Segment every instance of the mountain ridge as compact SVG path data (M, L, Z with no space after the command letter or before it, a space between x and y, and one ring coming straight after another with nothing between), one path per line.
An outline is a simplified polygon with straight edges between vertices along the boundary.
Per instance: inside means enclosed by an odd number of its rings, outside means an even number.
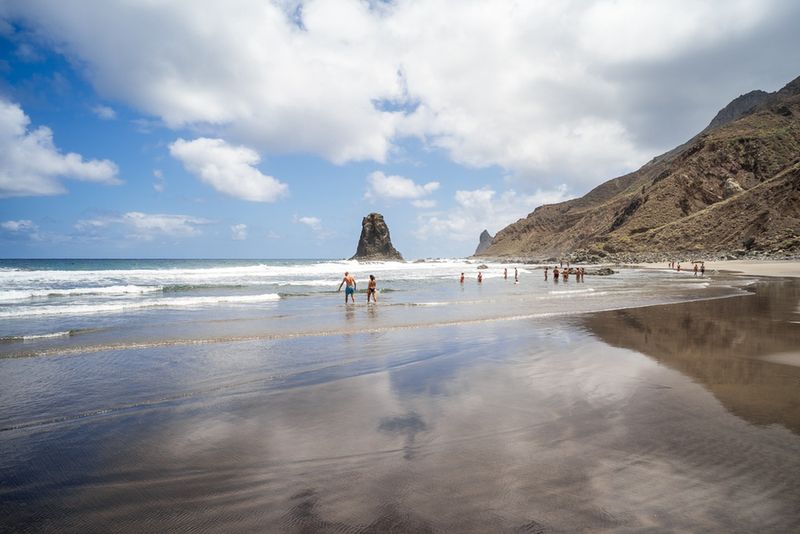
M653 159L637 170L602 183L582 197L536 208L532 213L497 232L490 246L476 256L542 258L569 256L579 259L592 260L621 256L652 259L684 254L713 257L748 254L800 255L800 80L799 76L777 92L752 91L736 98L718 112L706 128L685 143Z

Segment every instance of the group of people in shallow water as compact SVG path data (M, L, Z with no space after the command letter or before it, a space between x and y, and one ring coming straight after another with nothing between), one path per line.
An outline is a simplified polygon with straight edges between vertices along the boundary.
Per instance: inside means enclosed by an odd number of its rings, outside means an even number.
M355 303L355 294L357 287L357 283L354 277L345 271L343 279L337 290L339 293L344 285L345 287L345 303L348 303L348 297L352 299L352 303ZM372 302L377 303L377 283L374 275L369 275L369 280L367 290L367 303L369 303L372 298Z
M581 267L563 267L563 263L560 270L558 266L554 266L552 269L553 280L558 281L560 279L567 281L571 275L574 275L577 282L584 282L585 268ZM544 274L544 280L548 280L549 278L550 267L545 265ZM518 270L515 266L514 271L514 277L515 283L519 283L519 275ZM477 277L478 284L483 282L483 273L479 270ZM465 274L463 271L460 276L460 283L463 284L465 280ZM504 279L508 279L508 269L504 267Z
M568 266L564 268L562 263L561 270L557 265L552 268L553 280L557 282L560 277L563 281L567 281L572 274L576 277L576 281L581 282L584 280L585 268L581 267L574 268ZM344 285L345 289L345 303L348 303L348 298L355 304L355 295L357 288L357 283L355 279L349 272L346 272L337 290L339 293ZM367 290L367 303L377 303L377 282L374 275L369 275L369 280ZM549 266L545 266L544 271L544 280L548 280L550 270ZM516 267L514 269L514 279L515 283L519 283L519 273ZM483 283L483 273L479 270L477 276L478 283ZM465 274L463 271L460 276L460 282L462 285L465 281ZM503 277L508 280L508 268L504 268ZM680 264L678 264L678 270L680 270ZM697 269L697 265L695 265L695 272Z
M698 273L702 276L705 272L705 266L703 261L693 261L693 271L696 277ZM682 269L680 262L670 262L668 265L669 268L680 272Z
M567 281L571 275L574 275L577 282L584 282L585 268L581 267L568 267L559 269L559 266L553 266L552 272L554 281L558 281L560 276L562 280ZM546 266L544 272L544 279L548 281L548 275L549 267Z

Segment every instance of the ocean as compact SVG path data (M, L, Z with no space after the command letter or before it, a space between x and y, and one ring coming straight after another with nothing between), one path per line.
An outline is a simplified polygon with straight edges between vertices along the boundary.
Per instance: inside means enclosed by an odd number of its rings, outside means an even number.
M542 266L488 263L483 270L484 283L476 283L479 262L455 259L409 263L393 262L360 264L354 261L328 260L0 260L0 358L108 348L124 348L128 345L226 341L242 338L317 335L500 319L568 314L715 296L723 292L736 293L729 281L715 284L713 276L698 278L689 273L626 271L625 276L588 276L581 282L572 277L566 282L544 281ZM359 282L356 306L347 307L337 289L345 271L351 272ZM369 274L378 278L378 305L366 306L366 288ZM520 284L514 284L514 267L519 272ZM460 272L465 272L465 284L458 284ZM507 280L503 274L504 268L511 271Z
M796 504L800 498L800 366L791 364L800 342L800 287L795 281L768 281L714 272L702 276L665 269L616 268L615 274L556 282L537 264L485 263L462 259L370 263L318 260L0 260L0 532L78 531L307 532L531 532L629 529L791 530L800 520ZM356 303L347 304L337 288L347 270L358 280ZM377 278L378 304L365 303L368 275Z

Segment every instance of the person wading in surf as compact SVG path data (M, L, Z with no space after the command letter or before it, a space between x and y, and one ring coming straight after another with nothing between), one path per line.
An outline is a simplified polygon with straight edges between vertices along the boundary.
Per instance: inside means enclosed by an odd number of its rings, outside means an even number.
M370 295L374 303L377 303L376 296L377 290L376 285L376 281L374 275L369 275L369 279L367 293L367 302L369 305L370 299Z
M354 304L355 300L354 294L356 290L356 281L353 276L349 275L349 272L345 272L344 277L342 281L339 286L337 291L341 291L342 286L346 284L345 293L345 304L348 300L348 296L350 296Z

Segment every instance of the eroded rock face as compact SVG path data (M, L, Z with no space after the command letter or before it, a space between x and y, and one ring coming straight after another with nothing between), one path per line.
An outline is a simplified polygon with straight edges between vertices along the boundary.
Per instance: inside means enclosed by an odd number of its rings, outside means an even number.
M491 245L493 239L492 235L487 232L489 231L485 229L480 235L478 247L476 249L474 255L479 255Z
M744 191L744 189L737 181L732 178L727 178L723 185L723 198L728 198L736 194Z
M391 242L390 233L382 215L378 213L371 213L362 219L362 229L356 253L351 259L362 260L372 260L376 261L387 260L403 260L402 255L394 247Z

